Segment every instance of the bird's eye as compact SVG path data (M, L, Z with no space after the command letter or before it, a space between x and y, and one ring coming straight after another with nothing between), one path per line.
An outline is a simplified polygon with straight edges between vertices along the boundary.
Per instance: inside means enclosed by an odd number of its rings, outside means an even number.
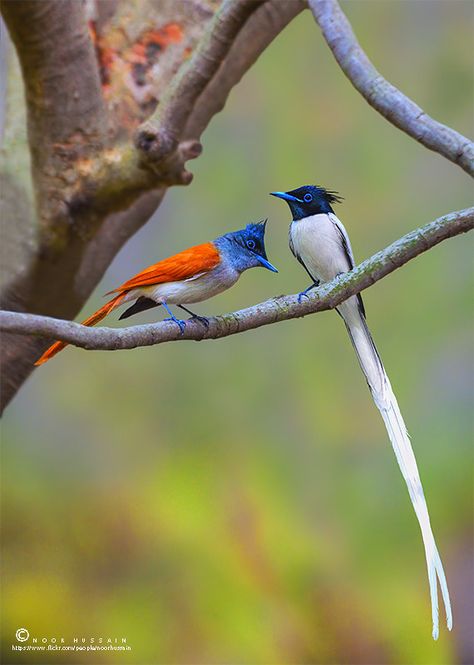
M254 240L251 239L246 242L247 247L251 250L255 249L255 247L256 245Z
M313 196L309 193L306 193L303 198L304 202L308 203L312 201L313 200Z

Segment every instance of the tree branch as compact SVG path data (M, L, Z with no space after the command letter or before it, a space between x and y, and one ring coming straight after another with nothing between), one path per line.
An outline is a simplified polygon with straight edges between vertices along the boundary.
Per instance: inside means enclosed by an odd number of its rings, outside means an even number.
M64 192L76 177L73 166L75 159L95 154L105 141L106 117L95 52L89 36L82 2L65 3L49 0L38 2L34 0L5 0L2 4L2 13L17 51L22 71L28 115L28 137L32 161L32 170L39 221L39 243L42 251L60 250L67 241L70 227L69 212L64 202Z
M363 96L369 104L390 122L429 149L437 152L459 166L469 174L474 177L474 143L456 131L438 122L429 116L416 104L385 79L372 64L359 44L350 24L336 0L308 0L309 5L328 45L340 66L353 85Z
M222 6L217 10L205 35L188 64L181 67L165 94L155 113L137 129L135 144L145 160L156 162L171 154L175 149L194 104L218 69L228 53L235 38L251 14L256 11L265 0L224 0Z
M200 136L214 115L222 110L232 89L270 43L306 5L300 0L283 3L278 0L267 0L263 2L242 2L238 5L223 4L221 17L212 23L191 61L182 67L183 71L170 86L170 91L160 104L156 113L138 128L136 138L138 148L126 144L107 149L95 159L78 162L77 166L82 178L72 197L72 207L93 201L96 206L110 206L112 202L118 210L139 194L159 186L186 185L192 181L192 174L184 168L186 162L197 157L201 153ZM222 25L226 30L227 38L222 41L220 31ZM176 145L177 137L186 139ZM252 16L246 20L249 10ZM230 39L238 28L235 38ZM205 66L205 76L201 73Z
M129 349L141 346L148 346L170 341L214 339L225 337L281 321L292 319L334 308L349 297L358 293L447 238L464 233L474 228L474 207L450 213L409 233L363 262L351 271L320 287L300 303L295 295L278 297L239 311L210 319L208 328L195 321L189 321L182 336L173 321L133 326L124 329L100 328L88 328L77 323L28 314L0 311L0 330L26 335L34 335L58 339L86 349L103 350Z
M304 0L294 0L283 2L279 0L268 0L257 9L243 26L233 43L224 61L212 79L205 88L197 100L185 127L184 138L192 138L199 139L212 117L223 109L228 96L232 89L274 39L307 5Z
M89 213L92 205L95 214L99 216L123 210L146 192L175 185L187 185L192 181L193 175L183 167L187 161L198 157L202 151L202 147L198 140L181 141L174 152L168 157L150 165L144 164L138 151L131 144L123 144L104 149L96 158L76 161L76 167L79 178L76 185L68 196L68 207L73 217L80 217L82 212Z
M185 160L196 157L200 149L196 134L180 136L174 150L157 160L125 142L125 126L114 132L123 138L124 144L98 146L97 141L91 140L90 150L73 153L66 168L52 169L48 176L55 192L51 200L59 213L66 212L66 219L53 215L52 222L42 222L48 236L48 228L54 227L60 234L60 242L53 240L56 250L55 261L51 260L51 250L43 254L33 243L30 259L19 272L17 264L10 272L8 285L1 294L4 309L68 318L75 316L115 254L130 235L143 225L158 206L170 184L186 184L193 177L184 168ZM165 3L168 10L166 21L189 26L193 46L201 34L197 48L205 63L206 45L216 43L214 54L219 53L229 76L225 93L219 95L219 108L209 102L200 116L206 126L214 113L221 109L232 87L259 56L245 57L254 51L254 42L240 42L239 52L229 51L230 43L219 46L219 33L202 15L196 22L180 9L181 3ZM44 349L45 339L40 337L4 334L0 350L1 380L0 411L6 406L31 371L34 361ZM179 69L175 79L169 82L169 74L176 69L178 62L172 53L156 94L162 107L169 95L160 96L168 84L175 93L173 104L179 106L182 102L175 92L188 78L193 57ZM258 40L269 42L287 23L271 19L275 12L270 12L267 26L259 20ZM238 0L234 5L252 14L247 22L243 13L239 15L240 28L248 28L264 3ZM51 2L10 2L11 12L17 12L20 5L39 12ZM50 58L54 59L55 49L47 39L50 33L46 27L36 38L44 38L50 46ZM191 94L199 96L199 90L210 89L197 73L198 83ZM58 165L63 166L62 158L67 160L62 140L59 146L52 146L60 151ZM202 94L197 103L186 108L186 119L200 104ZM284 3L273 0L275 6L300 5L299 1ZM221 62L215 62L209 71L221 72ZM95 60L91 65L91 76L97 77ZM41 180L43 171L35 167L36 176ZM57 11L63 11L65 3L57 2ZM120 95L121 87L114 91L114 101ZM78 12L83 10L81 3L73 3ZM67 80L68 90L73 89L73 80ZM32 30L32 22L24 20L28 30ZM87 95L81 95L80 100L87 101ZM115 124L120 124L120 113ZM87 59L91 50L87 46Z

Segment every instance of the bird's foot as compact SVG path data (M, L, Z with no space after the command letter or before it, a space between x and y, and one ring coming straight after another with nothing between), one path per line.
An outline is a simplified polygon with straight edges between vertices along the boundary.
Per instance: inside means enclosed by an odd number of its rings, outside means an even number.
M195 320L199 322L207 329L209 328L209 319L205 317L197 315L192 315L189 320L191 321Z
M183 335L186 326L186 322L184 320L178 319L174 316L173 315L163 320L166 321L171 321L178 325L178 326L180 330L180 335Z
M178 305L179 308L191 315L189 320L196 320L203 324L206 328L206 330L209 326L209 322L208 318L195 314L194 312L187 308L183 305Z
M308 298L308 293L313 289L318 287L320 283L319 281L315 281L307 288L303 291L298 294L298 303L301 304L303 297Z

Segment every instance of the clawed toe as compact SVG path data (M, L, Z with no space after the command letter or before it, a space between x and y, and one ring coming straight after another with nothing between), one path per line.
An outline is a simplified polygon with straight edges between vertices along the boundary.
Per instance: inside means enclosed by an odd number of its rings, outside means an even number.
M315 280L311 285L302 292L298 294L298 302L300 305L303 297L309 298L308 293L315 288L317 288L320 284L319 280Z
M200 316L196 314L183 305L178 305L179 308L191 315L189 319L187 320L191 321L196 320L203 324L207 330L208 326L209 328L209 321L206 317Z
M192 322L192 320L196 320L200 322L206 329L209 328L209 319L205 317L197 315L193 315L190 319Z

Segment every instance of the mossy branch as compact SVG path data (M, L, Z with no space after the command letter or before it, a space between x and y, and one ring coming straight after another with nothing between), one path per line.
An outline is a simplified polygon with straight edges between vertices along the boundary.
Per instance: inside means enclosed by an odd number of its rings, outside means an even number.
M0 312L0 330L26 335L32 335L55 338L89 350L115 350L154 345L170 341L214 339L225 337L263 326L312 314L337 307L340 303L370 286L414 258L447 238L464 233L474 228L474 207L448 214L409 233L363 262L351 271L316 289L300 303L295 295L276 297L251 307L228 314L211 318L207 328L197 321L188 321L183 336L173 322L164 322L134 326L122 329L102 328L88 328L77 323L29 314L4 311Z

